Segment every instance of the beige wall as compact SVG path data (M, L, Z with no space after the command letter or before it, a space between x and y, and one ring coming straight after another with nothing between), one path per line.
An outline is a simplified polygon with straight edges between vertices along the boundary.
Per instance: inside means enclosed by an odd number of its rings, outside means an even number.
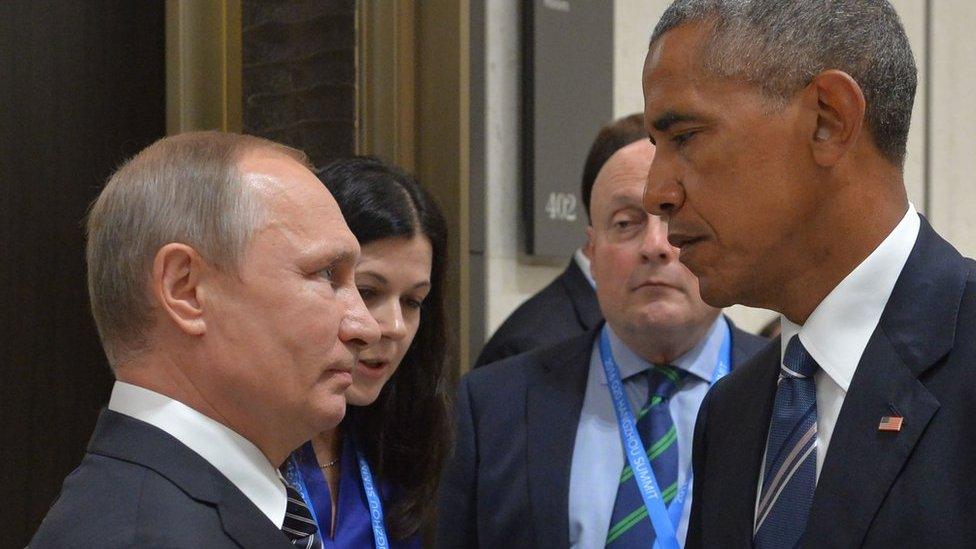
M969 182L976 171L976 155L972 154L976 124L976 102L971 99L976 82L976 42L969 36L976 25L976 3L965 0L941 0L934 2L930 26L932 52L926 52L926 0L892 0L902 18L917 59L920 86L914 109L904 176L911 200L946 238L967 255L976 256L976 193ZM486 43L487 67L487 213L486 333L490 335L511 310L561 272L563 265L530 265L520 255L518 187L519 58L520 54L518 7L514 0L493 0L488 2ZM669 0L615 0L614 116L642 110L641 71L648 38ZM737 306L729 309L730 316L743 328L757 330L774 315L767 311ZM926 58L932 58L932 85L926 81ZM932 88L931 111L926 118L927 92ZM926 164L931 178L926 183Z
M520 168L519 139L520 101L520 65L521 59L519 3L514 0L487 0L486 7L485 55L486 59L486 157L486 240L485 244L486 314L486 337L490 335L517 305L536 292L561 272L562 265L529 265L519 258L524 246L520 238L519 191Z
M967 0L934 0L931 28L932 90L931 129L930 134L931 168L929 184L930 219L937 230L967 256L976 256L976 190L973 186L973 176L976 172L976 139L976 102L973 97L976 86L976 69L973 64L976 54L976 42L971 38L976 20L976 4Z

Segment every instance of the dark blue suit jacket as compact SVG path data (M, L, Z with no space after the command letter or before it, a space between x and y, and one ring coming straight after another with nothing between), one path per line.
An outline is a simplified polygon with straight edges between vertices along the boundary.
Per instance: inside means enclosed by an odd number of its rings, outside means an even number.
M583 403L594 340L601 324L589 332L546 348L519 355L474 371L462 379L457 404L458 432L456 449L442 479L440 506L438 517L438 547L443 549L483 547L566 548L569 543L569 485L574 442ZM733 328L732 343L733 367L743 362L768 341Z
M816 489L812 508L801 548L896 547L976 547L976 368L976 267L935 233L923 217L919 236L856 370L838 418ZM702 403L697 423L693 454L695 484L687 547L751 548L756 491L780 364L780 346L777 340L749 362L715 385ZM895 411L905 418L901 432L878 432L879 420Z
M518 307L500 326L485 345L476 362L475 367L499 361L505 358L550 345L587 332L603 319L595 292L575 260L571 260L564 272L547 286Z
M213 547L294 548L283 533L225 477L201 457L170 435L152 425L106 409L100 417L85 456L78 468L66 478L60 496L45 518L30 545L35 548L96 548L163 547L182 548Z

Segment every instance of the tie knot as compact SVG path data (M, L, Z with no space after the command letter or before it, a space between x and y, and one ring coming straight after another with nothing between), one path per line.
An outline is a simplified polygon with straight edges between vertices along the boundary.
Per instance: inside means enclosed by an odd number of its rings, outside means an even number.
M797 334L790 339L786 349L783 360L783 373L791 377L798 378L807 378L812 376L816 372L819 367L817 363L804 347Z
M286 512L282 530L293 542L301 542L304 546L307 542L309 547L322 547L316 544L317 525L300 491L293 486L286 480L285 485L287 496Z
M654 365L649 372L649 386L651 395L659 397L663 400L668 400L687 373L671 365Z

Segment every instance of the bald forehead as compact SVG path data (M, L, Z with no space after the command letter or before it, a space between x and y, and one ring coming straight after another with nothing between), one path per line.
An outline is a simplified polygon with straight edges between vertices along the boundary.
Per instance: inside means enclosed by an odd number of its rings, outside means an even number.
M270 149L259 149L246 153L239 162L238 166L245 189L262 201L265 207L274 209L287 205L308 208L338 208L332 196L310 170L294 159Z
M639 140L619 149L606 162L598 174L594 183L593 198L596 199L614 188L631 184L643 185L653 159L654 147L647 140Z
M639 207L643 191L653 158L654 148L649 141L640 140L623 147L610 157L598 174L594 184L591 201L591 208L595 219L604 217L610 210L633 203Z

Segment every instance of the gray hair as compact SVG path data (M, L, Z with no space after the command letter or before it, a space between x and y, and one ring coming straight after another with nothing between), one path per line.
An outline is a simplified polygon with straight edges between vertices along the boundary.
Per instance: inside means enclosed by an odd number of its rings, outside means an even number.
M717 76L737 78L759 86L767 96L784 102L824 70L835 69L846 72L860 85L866 101L866 124L875 144L885 158L897 165L903 164L917 81L916 66L905 31L895 10L887 0L676 0L666 11L653 32L651 46L668 31L687 23L698 22L712 25L709 38L703 46L703 66Z
M108 359L113 368L147 348L153 308L149 290L153 261L159 249L168 243L179 242L192 247L207 261L220 270L236 273L253 232L263 217L263 206L243 179L238 166L243 154L256 149L276 151L307 165L304 153L257 137L217 132L194 132L161 139L139 153L120 167L112 176L90 210L87 221L87 249L88 287L93 316Z

